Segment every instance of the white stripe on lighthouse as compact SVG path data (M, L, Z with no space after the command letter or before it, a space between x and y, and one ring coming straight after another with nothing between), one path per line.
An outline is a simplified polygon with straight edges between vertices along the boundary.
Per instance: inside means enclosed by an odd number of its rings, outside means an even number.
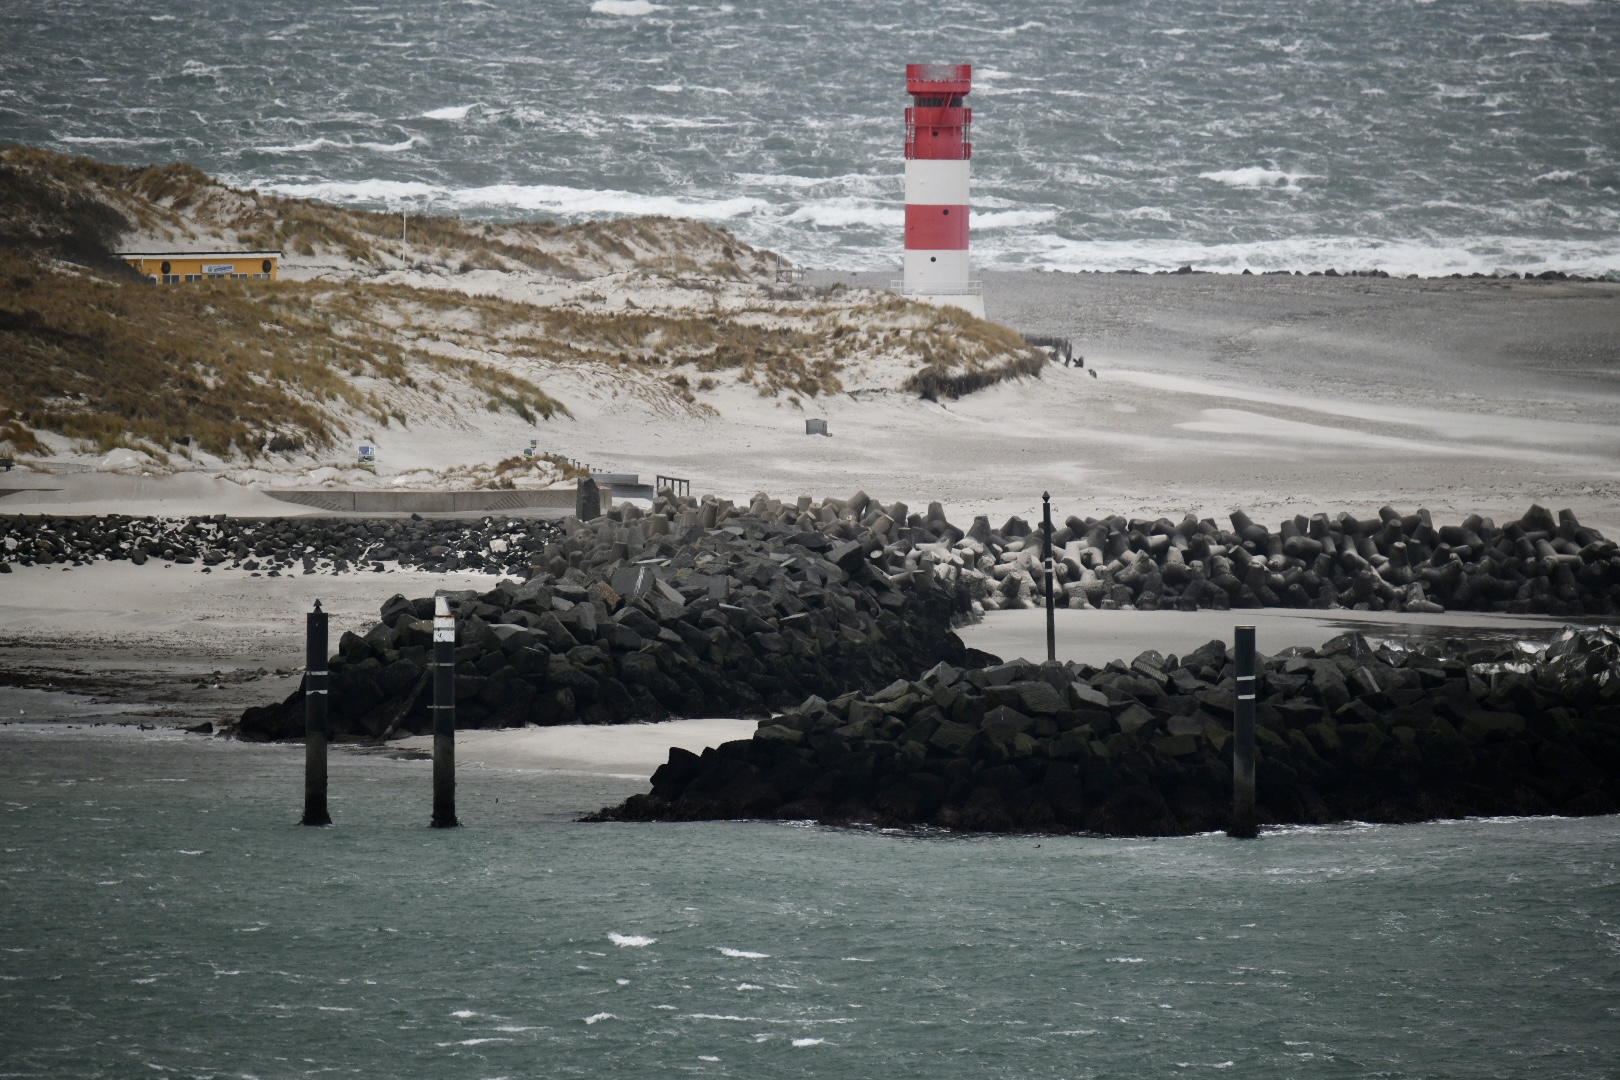
M965 205L969 204L970 160L913 159L905 161L905 199L906 203L936 205Z
M909 250L904 250L904 288L907 293L927 294L932 292L951 293L961 292L968 286L970 273L969 253L966 249L954 250Z

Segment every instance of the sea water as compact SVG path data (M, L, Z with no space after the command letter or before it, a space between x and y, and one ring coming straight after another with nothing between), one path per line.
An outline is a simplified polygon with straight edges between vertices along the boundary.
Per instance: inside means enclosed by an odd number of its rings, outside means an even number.
M429 831L429 764L333 751L333 829L299 828L302 751L172 734L0 730L0 1074L9 1077L653 1077L1614 1077L1620 1064L1620 820L1495 820L1287 830L1242 843L1211 835L1153 841L1065 837L957 837L775 823L577 824L575 815L645 787L639 778L462 770L459 830Z
M239 185L375 208L505 219L652 213L705 218L813 267L893 269L901 246L903 65L910 60L973 63L973 247L981 268L1383 269L1397 274L1547 270L1620 274L1620 5L1609 0L1333 0L1033 0L827 3L612 0L441 0L347 3L318 0L9 0L0 7L0 138L127 163L187 161Z

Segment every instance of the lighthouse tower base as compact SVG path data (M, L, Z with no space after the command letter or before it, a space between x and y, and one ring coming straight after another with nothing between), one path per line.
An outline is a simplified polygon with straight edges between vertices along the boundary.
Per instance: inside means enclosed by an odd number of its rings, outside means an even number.
M957 307L979 318L985 318L983 295L978 293L927 294L921 293L902 293L906 299L943 307Z

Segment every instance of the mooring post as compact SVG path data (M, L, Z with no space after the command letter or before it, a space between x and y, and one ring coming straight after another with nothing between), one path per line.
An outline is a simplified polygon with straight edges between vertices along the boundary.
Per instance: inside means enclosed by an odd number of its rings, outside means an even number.
M1258 835L1255 814L1255 739L1256 661L1255 627L1251 626L1235 626L1234 653L1235 681L1233 760L1234 800L1232 817L1227 833L1232 838L1254 838Z
M332 825L327 803L328 675L327 657L328 639L328 617L317 598L313 611L306 613L306 639L305 692L306 737L305 803L301 824L308 826Z
M1043 492L1043 521L1045 592L1046 610L1046 640L1048 661L1055 661L1055 623L1054 568L1052 546L1053 530L1049 492Z
M446 599L440 596L435 598L433 658L434 678L433 712L434 720L433 765L433 811L431 824L435 829L459 826L455 809L455 623Z

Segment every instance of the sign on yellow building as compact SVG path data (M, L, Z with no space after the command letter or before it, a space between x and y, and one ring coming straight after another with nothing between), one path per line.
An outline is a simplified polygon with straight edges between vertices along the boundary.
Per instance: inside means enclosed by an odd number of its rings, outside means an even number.
M140 251L118 253L131 267L155 284L174 284L206 280L233 279L275 280L278 276L280 251L231 251L209 252Z

